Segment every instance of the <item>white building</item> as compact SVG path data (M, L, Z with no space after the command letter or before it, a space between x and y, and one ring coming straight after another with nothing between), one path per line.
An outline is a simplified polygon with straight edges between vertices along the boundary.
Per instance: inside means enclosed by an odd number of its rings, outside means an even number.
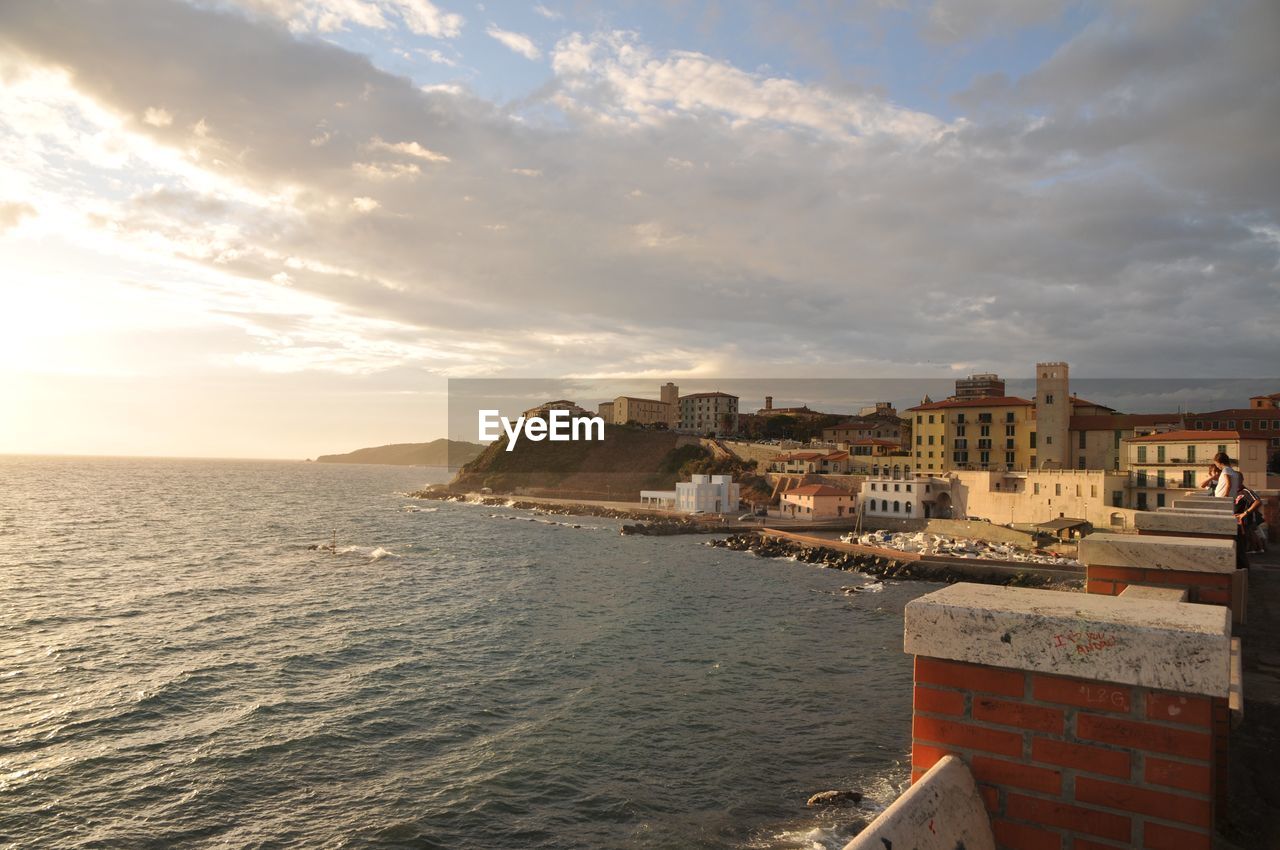
M905 519L928 518L945 518L951 516L951 501L949 480L941 478L904 474L874 476L865 481L860 489L859 502L866 517Z
M715 475L697 474L688 482L678 482L674 491L645 490L641 492L641 502L647 505L670 509L685 513L703 512L708 513L725 513L737 511L740 499L740 485L733 482L731 475Z

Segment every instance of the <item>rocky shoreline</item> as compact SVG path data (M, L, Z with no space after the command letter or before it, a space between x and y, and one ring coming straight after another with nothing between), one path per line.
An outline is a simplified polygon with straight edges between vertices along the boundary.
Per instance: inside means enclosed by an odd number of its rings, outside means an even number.
M587 516L612 519L623 519L649 522L655 524L684 526L686 521L660 519L657 514L639 511L623 510L584 503L564 504L549 503L501 494L487 495L463 494L443 489L428 489L409 493L408 497L423 500L446 501L527 510L539 513L558 516ZM694 533L690 532L665 532L670 533ZM698 525L689 521L687 525Z
M1032 571L1020 572L1012 576L995 574L983 575L919 561L908 561L872 555L855 554L821 546L813 546L781 539L765 537L755 532L746 532L707 542L705 545L750 553L760 557L787 558L832 569L869 575L881 579L908 580L921 580L952 583L960 581L1007 586L1058 588L1068 589Z

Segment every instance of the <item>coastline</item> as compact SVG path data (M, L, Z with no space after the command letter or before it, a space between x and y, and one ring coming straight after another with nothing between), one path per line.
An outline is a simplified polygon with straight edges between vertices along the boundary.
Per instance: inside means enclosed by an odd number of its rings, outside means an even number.
M635 525L623 525L620 534L659 536L691 534L728 534L723 538L708 541L703 545L749 553L758 557L783 558L843 571L860 573L880 579L911 580L951 583L960 581L1005 586L1033 587L1079 593L1084 587L1084 572L1044 568L1026 563L938 557L922 558L911 553L879 550L802 534L814 528L799 527L783 530L729 520L696 519L671 511L641 508L626 502L587 501L501 494L460 493L441 486L412 492L409 497L426 500L449 501L526 510L558 516L586 516L637 521Z

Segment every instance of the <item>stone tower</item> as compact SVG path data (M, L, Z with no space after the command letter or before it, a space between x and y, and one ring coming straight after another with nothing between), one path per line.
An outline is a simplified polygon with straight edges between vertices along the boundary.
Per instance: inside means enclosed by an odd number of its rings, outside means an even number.
M1064 362L1048 362L1036 364L1036 390L1035 405L1037 443L1033 454L1036 458L1036 466L1042 468L1070 468L1069 429L1072 405L1069 391L1068 364Z
M660 387L660 401L669 405L668 410L668 426L673 429L679 426L681 413L680 409L679 392L679 387L672 382L668 382Z

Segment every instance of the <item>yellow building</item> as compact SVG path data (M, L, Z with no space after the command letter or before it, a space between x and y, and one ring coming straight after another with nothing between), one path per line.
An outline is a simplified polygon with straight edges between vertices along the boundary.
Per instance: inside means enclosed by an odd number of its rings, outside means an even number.
M1035 404L1028 399L1010 396L925 402L907 411L912 421L913 444L911 448L915 469L921 474L935 474L956 469L1033 469L1037 462L1037 445Z
M1171 504L1172 499L1189 489L1194 489L1207 478L1209 465L1217 452L1224 452L1238 462L1236 467L1242 475L1246 486L1257 491L1266 487L1267 443L1265 438L1244 436L1235 431L1180 430L1125 439L1128 470L1134 493L1134 508L1153 509Z
M669 427L673 416L672 404L658 400L619 396L613 400L613 424L662 425Z
M949 474L951 498L957 515L977 517L1001 524L1031 525L1062 518L1083 519L1095 528L1107 530L1132 527L1131 492L1127 473L1103 470L1084 470L1038 469L1012 472L980 471L959 471Z
M1132 437L1181 429L1183 418L1179 413L1157 414L1080 414L1078 410L1070 419L1070 439L1072 466L1080 470L1119 470L1126 467L1124 441Z

